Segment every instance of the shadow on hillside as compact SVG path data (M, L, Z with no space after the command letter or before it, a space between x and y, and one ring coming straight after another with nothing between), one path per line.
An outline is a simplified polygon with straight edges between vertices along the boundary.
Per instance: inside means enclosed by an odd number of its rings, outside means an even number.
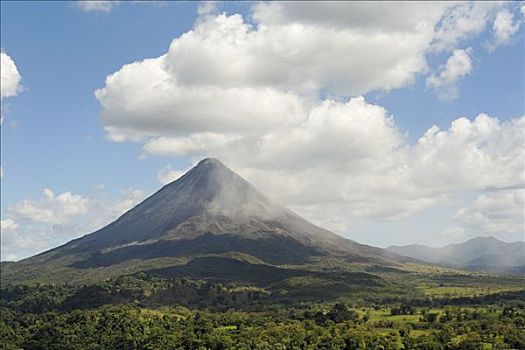
M285 289L293 289L298 287L289 285L290 278L300 278L307 290L316 286L323 288L325 294L326 283L339 284L344 290L351 286L372 287L382 285L382 279L371 274L359 272L323 272L298 269L289 269L260 264L254 264L230 258L220 257L204 257L191 260L185 265L149 270L145 273L166 278L186 278L204 280L213 283L226 283L247 284L260 287L279 286Z
M254 264L229 258L215 257L203 257L191 260L186 265L150 270L146 271L146 273L159 276L166 278L181 278L200 279L215 283L244 283L254 285L261 287L293 277L309 275L313 275L313 272L304 270L286 269L260 264Z
M221 254L231 252L239 252L253 256L271 264L300 264L309 262L312 256L320 256L325 255L315 248L303 245L292 238L282 237L251 239L242 238L232 235L216 235L208 233L192 240L164 240L146 245L136 245L124 247L105 253L96 253L85 260L73 263L70 267L84 269L88 268L105 267L121 263L133 259L147 260L164 257L172 257L193 256L201 254Z

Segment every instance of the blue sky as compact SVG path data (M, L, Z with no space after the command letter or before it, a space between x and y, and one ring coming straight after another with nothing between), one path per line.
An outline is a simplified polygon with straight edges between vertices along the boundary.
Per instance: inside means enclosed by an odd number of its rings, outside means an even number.
M504 240L523 239L523 151L524 79L523 5L515 3L485 5L462 4L460 10L435 4L414 13L433 30L413 29L403 15L392 19L392 28L407 27L383 53L391 60L353 58L367 53L367 37L373 46L378 33L389 32L387 19L370 30L349 20L340 21L327 4L319 23L312 20L307 11L318 11L306 2L303 12L280 4L257 7L257 3L222 3L211 5L193 2L119 3L97 10L72 2L1 2L1 50L15 63L21 79L15 94L2 97L2 259L24 257L89 232L103 225L205 156L217 156L272 197L315 222L361 242L382 246L415 242L440 245L480 235L493 235ZM173 67L165 73L179 85L156 91L150 68L140 62L131 75L122 66L152 57L158 64L165 53ZM274 58L300 55L312 41L301 42L302 31L340 39L340 45L323 46L304 56L304 71L293 72L294 66ZM442 139L433 139L432 146L417 147L419 139L435 124L443 132ZM229 100L232 86L259 114L251 114ZM468 118L469 139L465 139L459 127L453 131L450 124L462 116ZM473 22L470 30L453 26L458 16ZM240 37L230 46L212 41L215 34L228 43L228 35ZM376 78L383 68L386 76L395 66L400 70L389 79ZM476 163L457 172L453 169L474 159ZM432 164L439 164L439 178L432 178ZM261 140L273 140L261 149L252 148ZM115 82L106 82L106 76L118 71ZM473 150L454 159L454 150ZM129 102L143 98L146 109ZM346 10L359 16L359 4ZM213 103L224 100L215 116ZM428 81L446 75L433 87ZM369 138L370 144L356 139L362 134ZM188 86L200 88L196 98ZM379 189L370 179L386 184ZM473 120L482 112L488 119ZM34 214L40 209L47 209L46 215ZM252 98L263 91L268 97ZM273 39L283 37L282 47ZM293 110L293 118L281 117ZM289 32L297 37L286 42ZM287 135L304 135L296 140ZM245 37L244 25L251 25ZM198 110L209 103L210 110ZM401 41L412 35L411 43Z
M2 2L2 48L14 58L23 78L24 92L8 103L6 124L3 128L3 165L5 173L2 198L6 204L40 194L43 187L51 187L61 191L73 188L83 193L98 184L104 184L109 188L130 187L146 183L149 189L154 189L156 169L167 160L150 159L143 161L137 160L137 146L132 144L116 145L106 141L99 116L100 106L92 93L103 84L106 75L120 68L123 64L146 57L153 57L165 51L172 39L191 27L196 17L196 3L176 3L160 6L123 5L110 13L85 13L72 3L62 2Z

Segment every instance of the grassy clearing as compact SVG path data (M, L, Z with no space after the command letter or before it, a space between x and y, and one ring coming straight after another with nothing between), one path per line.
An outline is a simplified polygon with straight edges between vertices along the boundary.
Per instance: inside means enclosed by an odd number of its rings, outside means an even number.
M432 331L430 330L425 330L413 329L415 330L410 330L410 333L409 333L411 337L428 336L430 335Z
M372 308L366 309L361 309L355 310L359 313L360 317L364 317L367 313L369 317L369 321L381 321L385 320L390 321L415 322L418 322L419 318L420 312L413 315L391 315L391 312L389 308L387 308L376 310Z
M435 286L429 287L426 286L417 288L426 296L437 297L463 297L480 296L493 294L505 292L518 291L523 289L523 287L511 286Z

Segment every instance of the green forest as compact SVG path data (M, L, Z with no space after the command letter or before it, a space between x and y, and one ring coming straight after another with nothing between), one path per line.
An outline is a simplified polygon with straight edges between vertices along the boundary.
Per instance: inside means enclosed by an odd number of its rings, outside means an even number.
M525 290L519 288L523 279L435 275L433 280L419 281L403 293L387 287L363 293L358 290L317 301L296 297L297 293L281 289L273 290L235 284L222 284L184 278L166 278L141 273L115 278L94 284L43 284L3 286L1 290L0 321L1 349L525 349Z

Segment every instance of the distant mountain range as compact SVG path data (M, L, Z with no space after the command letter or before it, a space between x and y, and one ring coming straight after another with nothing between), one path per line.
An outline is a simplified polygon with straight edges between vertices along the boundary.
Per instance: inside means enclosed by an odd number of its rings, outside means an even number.
M493 237L477 237L458 244L452 244L439 248L435 248L422 245L391 246L386 249L391 252L434 264L452 267L498 273L512 273L525 274L525 242L521 241L509 243L501 241Z
M142 271L223 281L231 281L237 278L256 278L261 268L276 278L300 273L296 269L312 271L326 270L363 271L367 269L403 268L404 264L413 260L382 249L357 243L314 225L287 209L272 202L245 180L216 159L205 159L177 180L165 186L112 223L95 232L33 257L14 263L2 263L2 280L9 282L32 281L73 281L94 280ZM290 266L294 266L295 271L290 270Z

